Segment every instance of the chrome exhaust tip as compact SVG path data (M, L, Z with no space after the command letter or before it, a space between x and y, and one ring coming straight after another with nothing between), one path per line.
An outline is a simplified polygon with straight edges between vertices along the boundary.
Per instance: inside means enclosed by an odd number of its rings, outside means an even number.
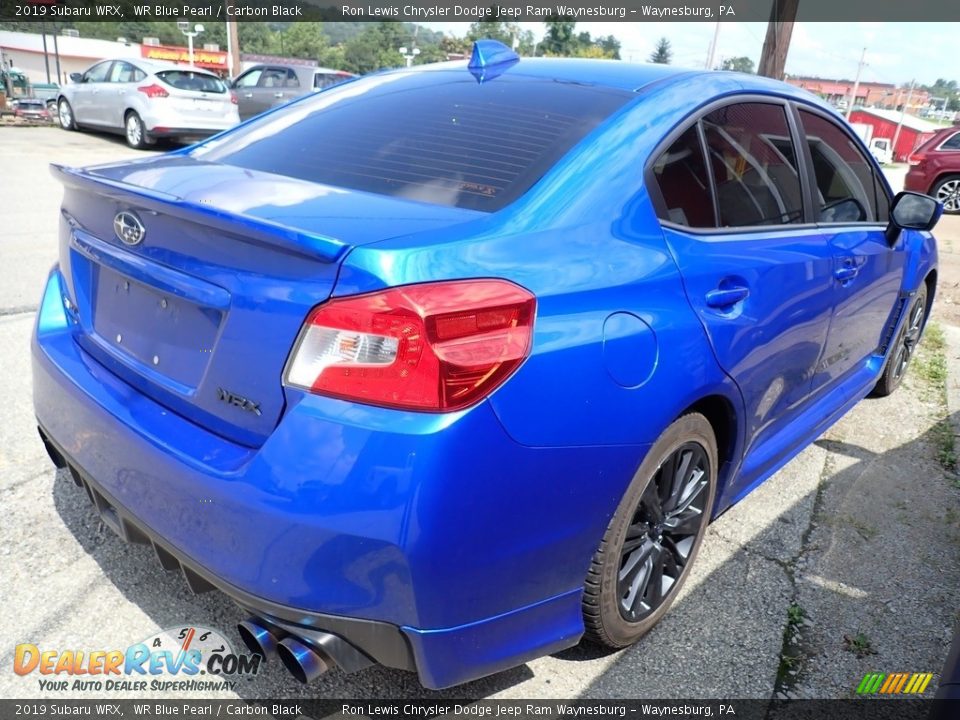
M281 641L277 647L277 652L281 661L286 668L296 679L305 684L314 681L326 672L332 665L331 661L303 643L291 637L287 637Z
M237 625L237 630L243 642L251 653L262 655L266 660L276 656L279 640L278 636L271 630L261 625L257 619L253 618L242 622Z

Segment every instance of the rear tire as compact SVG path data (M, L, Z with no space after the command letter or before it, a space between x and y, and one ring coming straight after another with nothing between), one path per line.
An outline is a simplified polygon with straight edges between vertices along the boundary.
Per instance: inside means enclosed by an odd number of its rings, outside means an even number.
M936 182L931 190L930 195L943 204L944 212L950 214L960 214L960 175L949 175L942 178Z
M66 99L61 98L57 104L57 115L60 126L63 130L74 131L77 127L71 105Z
M149 144L148 142L146 129L140 116L134 111L129 111L125 117L124 123L125 135L128 144L131 148L138 149L143 149Z
M610 522L592 562L586 579L582 606L585 626L585 639L610 648L622 648L633 644L657 624L672 604L686 579L698 552L712 511L717 476L718 456L715 435L709 422L699 413L689 413L672 423L655 443L641 464Z
M888 358L882 375L871 393L872 397L886 397L896 390L902 382L921 336L925 323L927 311L927 288L924 282L909 304L906 317L894 343L888 351Z

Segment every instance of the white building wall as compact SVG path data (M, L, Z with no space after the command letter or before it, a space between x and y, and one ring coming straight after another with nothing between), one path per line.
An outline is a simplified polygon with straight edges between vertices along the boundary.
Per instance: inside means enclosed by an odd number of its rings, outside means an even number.
M60 59L61 77L56 77L56 60L53 34L47 34L46 38L50 77L50 82L66 83L70 73L84 71L96 61L109 58L141 58L141 47L139 43L124 43L80 37L57 36L57 43ZM0 49L4 62L24 72L32 83L47 83L47 73L43 48L43 37L38 33L26 33L0 30Z

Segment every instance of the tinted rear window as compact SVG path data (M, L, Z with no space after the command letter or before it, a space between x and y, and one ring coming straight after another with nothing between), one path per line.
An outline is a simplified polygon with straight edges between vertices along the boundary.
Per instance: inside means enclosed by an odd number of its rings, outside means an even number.
M350 79L352 76L348 74L338 73L314 73L314 88L319 89L323 89L340 83Z
M635 94L579 84L506 75L480 83L465 69L374 76L323 92L252 123L216 143L194 150L195 157L320 183L430 203L493 212L522 195L575 144Z
M170 70L157 73L157 77L170 86L182 90L212 93L224 93L226 88L223 83L215 77L207 74L188 71Z

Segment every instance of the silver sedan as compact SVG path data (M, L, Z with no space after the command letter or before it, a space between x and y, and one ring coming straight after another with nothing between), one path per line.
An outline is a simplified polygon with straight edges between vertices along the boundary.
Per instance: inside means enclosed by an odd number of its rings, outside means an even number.
M62 88L57 99L57 114L61 127L67 130L94 129L123 133L131 147L140 148L153 144L158 138L169 137L183 140L206 137L231 127L239 122L236 95L215 74L197 68L150 60L130 59L103 60L84 72L71 74L71 82Z

